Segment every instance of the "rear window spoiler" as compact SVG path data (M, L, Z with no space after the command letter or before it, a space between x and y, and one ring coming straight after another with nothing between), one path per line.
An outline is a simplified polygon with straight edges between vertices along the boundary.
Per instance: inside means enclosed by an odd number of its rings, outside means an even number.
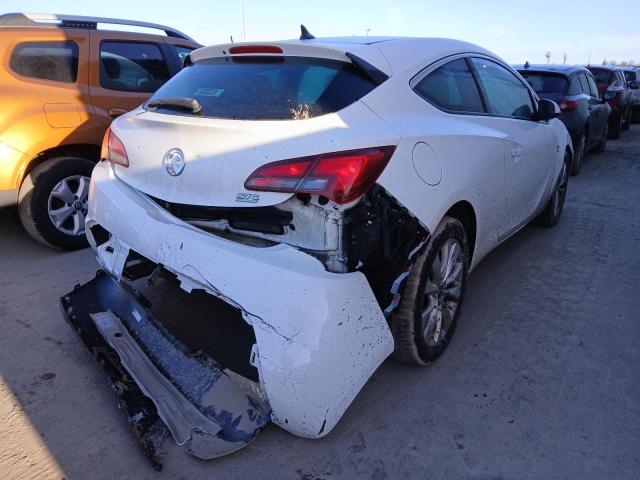
M353 64L360 68L374 83L374 84L379 85L388 80L389 76L365 60L358 56L350 52L346 52L345 55L351 60Z

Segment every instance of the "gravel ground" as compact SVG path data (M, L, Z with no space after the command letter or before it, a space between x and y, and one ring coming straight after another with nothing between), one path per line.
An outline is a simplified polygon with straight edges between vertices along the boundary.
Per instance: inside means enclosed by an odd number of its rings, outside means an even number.
M339 478L604 479L636 479L640 474L640 277L640 125L635 125L618 141L610 142L604 155L589 154L580 175L570 180L564 216L555 230L530 225L486 258L470 278L464 309L454 340L442 358L429 368L412 368L388 360L377 371L332 433L322 440L302 440L270 425L251 446L229 457L210 462L196 461L168 442L164 472L155 473L138 450L102 373L60 315L57 299L75 285L91 278L97 268L91 250L63 254L40 246L21 230L11 191L0 198L8 205L0 208L0 478L5 479L226 478L331 479Z

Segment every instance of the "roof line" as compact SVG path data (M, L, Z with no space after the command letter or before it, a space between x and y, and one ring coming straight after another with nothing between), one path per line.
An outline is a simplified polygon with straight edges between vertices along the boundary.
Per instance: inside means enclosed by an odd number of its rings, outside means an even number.
M98 23L133 26L148 28L164 31L167 36L184 39L195 42L192 38L180 31L171 27L154 23L103 17L97 17L59 14L27 13L9 13L0 16L0 26L53 27L63 28L67 27L74 28L83 28L96 29Z

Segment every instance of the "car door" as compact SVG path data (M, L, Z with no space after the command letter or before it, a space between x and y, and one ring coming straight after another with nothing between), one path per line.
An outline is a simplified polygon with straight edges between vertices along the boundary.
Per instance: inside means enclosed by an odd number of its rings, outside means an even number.
M483 93L489 114L483 119L486 124L503 132L505 136L505 195L508 213L505 224L499 233L500 238L505 238L529 221L546 199L550 190L550 179L553 169L552 163L557 156L555 152L556 144L549 122L539 122L534 120L537 104L532 90L508 67L488 58L472 57L471 62Z
M600 96L595 79L589 71L582 73L588 84L590 97L589 101L590 123L589 147L592 147L600 142L607 126L610 109L607 104L603 102Z
M89 86L94 107L105 123L109 124L112 119L138 106L170 78L175 68L170 58L167 46L160 37L104 31L92 31L91 36L91 68L89 74Z

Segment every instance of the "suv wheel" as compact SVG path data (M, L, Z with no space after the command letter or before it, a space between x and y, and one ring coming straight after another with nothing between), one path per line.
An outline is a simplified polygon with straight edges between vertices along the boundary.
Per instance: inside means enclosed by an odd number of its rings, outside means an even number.
M609 130L609 138L614 139L619 139L621 135L624 117L623 113L621 112L619 117Z
M609 129L608 123L606 123L603 130L603 134L601 139L597 146L593 150L597 153L601 153L605 150L608 137L608 133Z
M586 137L586 131L581 134L581 135L576 144L575 148L575 152L572 164L571 175L576 175L579 173L586 151L586 146L587 142Z
M468 270L469 256L468 242L464 227L457 219L445 217L432 236L425 251L417 258L407 279L402 299L397 311L392 318L391 323L395 346L394 357L409 364L426 365L435 360L445 349L453 335L459 315L465 289Z
M624 120L621 127L624 132L630 128L631 118L631 108L626 108L625 111Z
M88 243L86 238L84 225L87 207L90 178L94 163L85 159L73 157L61 157L48 160L34 168L25 179L19 191L19 212L21 221L24 227L31 236L43 244L67 250L73 250L86 247Z
M552 227L557 224L562 213L564 203L566 194L568 179L568 166L570 163L570 159L567 154L557 184L543 212L540 214L539 219L542 224L548 227Z

